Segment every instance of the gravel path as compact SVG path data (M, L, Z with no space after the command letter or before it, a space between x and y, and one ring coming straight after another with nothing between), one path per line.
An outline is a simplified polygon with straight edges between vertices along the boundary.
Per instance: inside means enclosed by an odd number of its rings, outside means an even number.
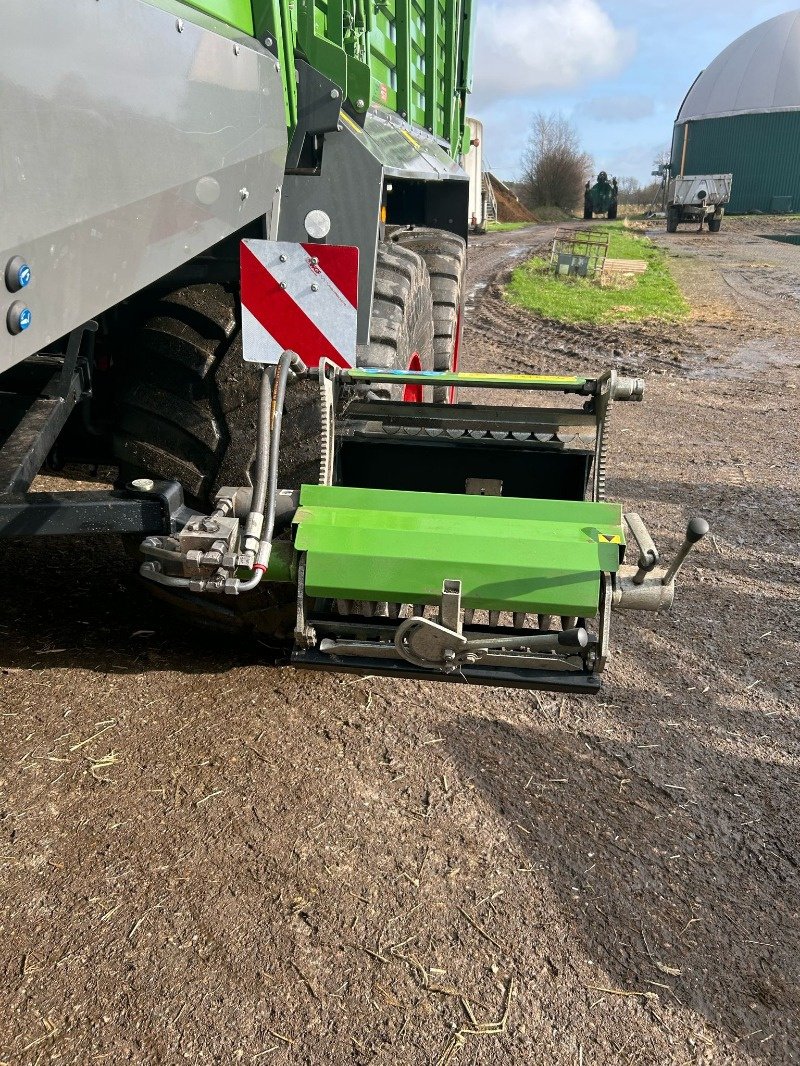
M124 580L126 557L115 541L4 546L4 609L0 627L0 828L0 1061L14 1064L175 1063L686 1064L800 1062L798 610L798 358L795 339L800 249L754 236L751 224L727 219L718 237L678 234L676 271L697 309L686 329L581 329L550 325L504 305L495 281L518 257L549 240L548 226L484 237L473 244L467 364L470 368L562 372L616 365L647 377L646 401L617 407L609 494L641 510L667 556L677 548L688 515L702 512L713 524L713 539L689 561L674 609L663 617L615 617L607 685L597 700L399 681L305 674L266 663L261 649L226 647L180 626Z

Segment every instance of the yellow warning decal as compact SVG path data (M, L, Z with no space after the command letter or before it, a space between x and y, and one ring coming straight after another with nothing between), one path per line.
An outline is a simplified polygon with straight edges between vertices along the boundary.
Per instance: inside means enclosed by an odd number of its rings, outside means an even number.
M406 129L400 130L406 138L418 151L421 147L421 143L408 132Z
M610 535L599 533L599 540L603 542L609 543L622 544L622 539L621 535L617 534Z
M353 119L342 110L340 113L340 118L345 121L354 132L360 136L363 136L363 130Z

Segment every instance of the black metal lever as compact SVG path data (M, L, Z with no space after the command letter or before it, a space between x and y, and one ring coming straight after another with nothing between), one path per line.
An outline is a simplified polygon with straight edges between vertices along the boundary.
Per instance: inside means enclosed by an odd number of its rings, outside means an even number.
M668 585L673 582L693 546L706 536L710 528L706 520L700 517L693 517L688 523L684 542L661 580L662 585Z

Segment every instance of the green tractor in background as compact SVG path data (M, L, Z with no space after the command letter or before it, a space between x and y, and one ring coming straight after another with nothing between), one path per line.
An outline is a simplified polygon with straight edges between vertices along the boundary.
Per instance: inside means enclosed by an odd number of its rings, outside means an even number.
M606 171L601 171L598 175L596 183L592 186L587 180L584 192L584 220L590 220L596 215L605 215L608 220L616 220L618 211L618 185L616 177L609 180Z

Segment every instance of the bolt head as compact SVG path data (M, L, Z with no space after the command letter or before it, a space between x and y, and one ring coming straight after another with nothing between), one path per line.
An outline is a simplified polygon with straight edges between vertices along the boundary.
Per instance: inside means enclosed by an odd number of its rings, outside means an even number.
M319 287L317 283L312 283L311 287L311 291L314 292L318 291Z
M333 99L338 99L340 95L339 90L334 88L335 89L331 89L330 93L330 97Z
M356 108L360 110L364 110L366 106L364 100L360 97L356 102Z
M235 55L238 56L240 53L240 45L237 43L234 44L234 48L233 50Z
M320 240L328 236L331 228L331 220L327 213L320 209L313 209L306 214L304 221L304 227L309 237L313 239Z
M239 190L240 199L243 203L248 199L250 194L248 188L244 187Z
M183 32L184 24L182 19L178 18L176 21L176 28L179 33Z

